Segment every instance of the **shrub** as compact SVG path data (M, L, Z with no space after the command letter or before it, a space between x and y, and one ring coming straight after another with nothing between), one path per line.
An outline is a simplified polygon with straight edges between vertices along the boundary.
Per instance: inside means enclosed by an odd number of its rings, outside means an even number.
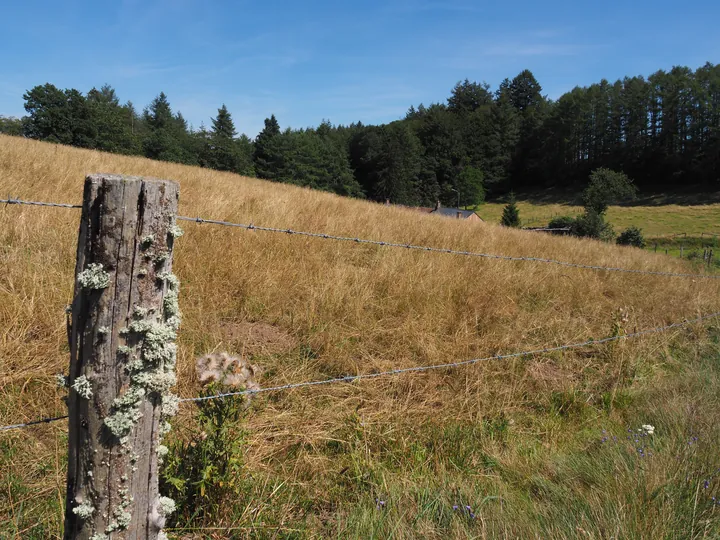
M568 232L572 234L572 230L575 224L576 218L569 216L560 216L552 219L549 223L547 227L550 229L572 229ZM567 231L559 231L558 232L554 232L551 234L563 234Z
M640 248L644 248L646 244L642 233L641 229L635 226L631 226L624 230L618 237L616 241L618 245L632 246Z
M604 220L604 215L587 209L586 212L576 218L571 231L574 236L592 238L607 241L613 240L615 234L611 225Z

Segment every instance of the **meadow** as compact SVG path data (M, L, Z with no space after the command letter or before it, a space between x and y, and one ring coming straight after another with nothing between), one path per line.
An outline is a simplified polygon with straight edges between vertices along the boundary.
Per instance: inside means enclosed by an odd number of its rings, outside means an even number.
M671 202L662 204L645 204L641 201L637 204L610 207L607 213L607 218L617 233L632 225L640 227L647 238L658 238L683 233L697 238L702 233L720 235L720 205L715 194L708 197L709 203L703 204L679 204ZM538 227L546 226L556 216L574 216L583 213L583 206L567 203L541 203L531 200L521 200L517 202L523 226ZM479 206L477 212L483 219L496 223L500 221L505 203L489 202Z
M170 538L709 538L719 536L720 441L720 323L714 319L635 339L449 369L259 395L226 425L225 440L237 443L217 453L233 461L222 480L198 492L193 504L180 505ZM201 392L194 369L196 356L224 351L246 358L263 370L258 384L268 386L512 353L644 330L719 311L720 280L592 271L529 262L489 260L186 223L175 250L174 272L180 277L183 320L179 335L178 394L193 397ZM644 270L704 273L699 263L593 241L505 229L492 222L474 224L226 173L0 136L0 193L24 199L79 203L86 173L109 172L168 178L180 182L180 214L379 240ZM0 425L66 413L54 375L68 369L65 309L72 295L79 211L6 205L0 213ZM65 483L66 426L61 422L0 433L0 538L61 538ZM168 466L176 467L207 439L202 408L185 403L170 435ZM680 207L675 220L691 226Z

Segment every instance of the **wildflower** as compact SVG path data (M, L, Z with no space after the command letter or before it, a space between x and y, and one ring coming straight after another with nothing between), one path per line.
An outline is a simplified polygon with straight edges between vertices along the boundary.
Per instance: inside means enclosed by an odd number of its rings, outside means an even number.
M641 426L641 430L644 434L649 435L650 435L654 434L654 430L655 430L654 426L647 424Z
M384 509L386 505L386 501L376 498L376 508L379 509Z
M705 480L703 486L704 489L707 489L709 486L709 480Z

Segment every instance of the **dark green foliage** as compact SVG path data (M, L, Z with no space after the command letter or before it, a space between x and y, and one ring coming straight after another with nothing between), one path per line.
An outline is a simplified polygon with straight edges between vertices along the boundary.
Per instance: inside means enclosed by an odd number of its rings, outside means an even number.
M592 238L607 241L612 240L615 236L612 226L604 220L604 214L600 214L592 210L587 209L584 213L576 218L571 228L571 232L574 236Z
M644 248L646 244L642 233L641 229L635 226L631 226L621 232L616 241L618 245L632 246L640 248Z
M149 132L143 143L144 152L146 157L153 159L189 164L198 164L198 155L193 152L194 142L189 132L187 124L181 113L173 114L167 97L162 91L144 112L144 120Z
M637 189L629 178L623 172L616 172L605 168L601 168L592 172L589 183L583 194L583 204L586 209L600 215L604 214L610 204L634 199L637 193Z
M484 175L482 171L474 167L469 166L462 169L457 177L456 184L461 206L471 206L475 207L483 202L485 197L484 182Z
M516 202L514 194L511 191L508 203L504 208L500 223L504 226L509 227L517 228L521 226L521 222L518 208Z
M21 136L23 133L23 125L22 120L14 117L5 117L0 115L0 134L10 135L15 136Z
M246 400L244 396L232 396L221 400L209 400L197 402L197 430L189 440L176 440L171 446L161 471L161 491L175 500L178 509L171 519L176 523L187 523L195 517L213 516L228 498L236 499L243 489L243 459L245 447L245 432L241 424L246 412ZM202 395L211 395L227 389L214 383L207 387Z
M455 85L445 103L411 106L402 120L381 126L319 124L318 128L284 131L272 114L254 141L237 133L230 112L223 105L209 130L190 130L180 113L174 114L165 95L161 93L140 116L131 103L121 105L115 92L108 84L85 95L74 89L62 90L50 84L34 87L25 94L27 116L20 121L0 118L0 133L21 134L41 140L203 166L357 196L403 204L431 206L439 200L446 206L456 206L459 191L462 206L478 203L477 175L465 171L482 171L484 191L496 196L514 189L534 189L556 186L579 192L593 172L585 203L597 216L588 215L577 224L577 230L595 236L607 205L633 195L623 178L632 177L638 186L661 190L681 185L693 189L717 189L720 185L720 66L708 63L694 71L685 67L610 82L605 79L587 87L577 87L554 101L543 96L540 83L528 69L502 82L493 94L488 84L467 79Z
M272 162L277 158L273 154L277 149L271 148L273 141L280 133L280 127L278 122L274 115L270 117L265 119L264 124L264 128L258 135L255 140L253 159L255 171L259 178L272 179L273 173L273 167Z
M560 231L552 234L566 234L566 232L571 232L573 227L575 224L576 218L571 216L558 216L550 221L547 228L552 229L571 229L571 231Z
M95 127L95 140L92 148L115 153L132 154L139 152L139 144L133 132L133 128L136 121L136 115L131 103L121 107L114 89L108 85L103 85L100 90L93 88L87 93L87 101L93 123Z
M249 138L244 134L237 138L237 134L232 117L226 106L223 103L216 118L212 119L212 128L209 133L203 126L193 135L197 142L201 165L218 170L233 172L245 175L250 175L254 174L253 159L253 145Z

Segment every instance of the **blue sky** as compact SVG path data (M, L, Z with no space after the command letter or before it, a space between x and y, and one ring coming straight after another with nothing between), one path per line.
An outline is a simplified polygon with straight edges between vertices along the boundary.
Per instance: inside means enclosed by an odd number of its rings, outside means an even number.
M183 0L49 1L5 1L0 6L0 115L23 115L23 91L45 82L86 91L107 82L115 87L122 101L132 100L140 110L162 90L195 127L213 117L222 102L231 110L238 130L254 137L262 127L264 118L275 113L282 127L307 127L328 119L334 123L379 123L401 118L409 106L446 100L453 85L462 79L488 82L493 87L526 68L532 70L551 99L576 86L685 65L695 68L707 62L720 63L720 33L716 31L720 7L718 0L667 1L663 0L547 1L482 2L465 0L308 1L304 2Z

